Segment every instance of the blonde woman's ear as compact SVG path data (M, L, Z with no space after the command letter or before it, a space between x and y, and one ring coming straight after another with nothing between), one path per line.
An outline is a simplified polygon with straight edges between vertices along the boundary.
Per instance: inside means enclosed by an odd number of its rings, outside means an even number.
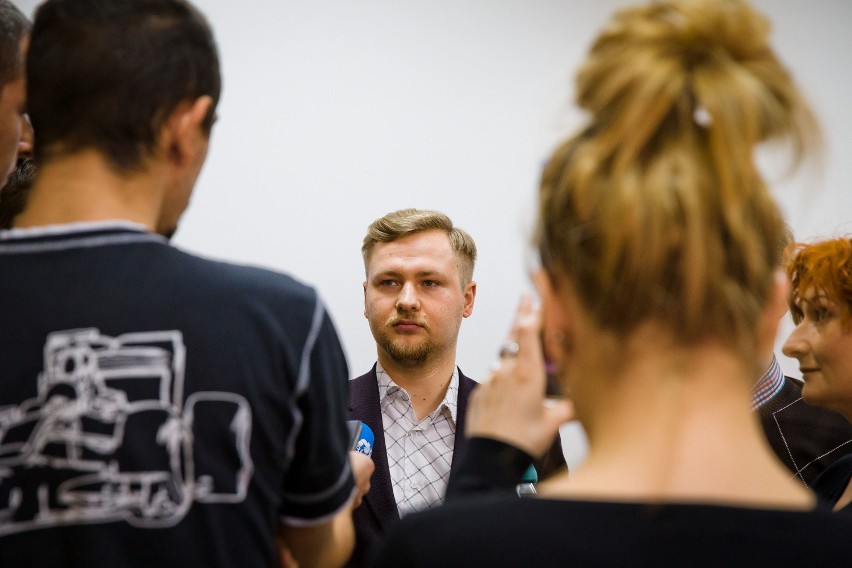
M786 275L780 268L774 272L772 288L761 318L761 323L758 333L758 354L768 353L773 349L780 321L788 311L788 301L790 286Z

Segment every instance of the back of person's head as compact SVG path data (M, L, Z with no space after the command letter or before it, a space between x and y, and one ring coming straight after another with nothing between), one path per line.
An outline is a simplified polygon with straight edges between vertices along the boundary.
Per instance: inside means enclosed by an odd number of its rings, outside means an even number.
M832 303L833 309L847 327L852 321L852 239L845 237L810 243L796 243L790 246L785 253L784 265L791 284L790 307L792 318L797 325L803 318L803 303L814 297L823 296Z
M474 240L467 232L455 226L449 217L438 211L409 208L389 213L371 223L363 240L362 253L366 271L374 246L378 243L392 242L406 236L430 230L437 230L444 231L448 236L451 248L462 261L461 268L461 285L464 286L471 281L477 252Z
M31 27L29 20L8 0L0 0L0 90L8 82L21 77L24 71L24 54L20 48L22 39L29 34Z
M87 149L98 150L119 171L139 170L147 158L154 154L160 129L178 105L205 95L212 97L213 104L203 126L209 134L221 88L218 54L211 30L201 13L184 0L48 0L37 9L27 61L28 107L34 130L39 134L34 156L41 165L51 158Z
M594 42L577 78L577 103L590 114L586 127L555 150L544 171L541 184L538 238L543 262L557 283L567 279L598 325L622 337L647 321L663 323L683 345L714 338L746 354L753 349L761 315L771 295L774 271L779 267L784 224L753 159L756 145L774 139L790 141L796 163L818 136L818 127L789 74L768 44L769 22L742 0L666 0L618 11Z

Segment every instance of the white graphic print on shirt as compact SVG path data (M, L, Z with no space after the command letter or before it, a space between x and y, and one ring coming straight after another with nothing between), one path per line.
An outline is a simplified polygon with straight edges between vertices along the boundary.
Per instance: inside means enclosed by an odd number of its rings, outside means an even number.
M37 396L18 405L0 408L0 535L60 525L124 521L136 527L153 528L177 525L194 503L236 503L244 501L254 467L249 453L252 419L251 409L245 397L234 393L211 391L194 392L184 400L185 345L180 331L142 332L109 337L92 328L51 333L44 346L44 367L38 378ZM197 457L216 440L218 453L224 435L233 455L219 456L216 471L201 471Z

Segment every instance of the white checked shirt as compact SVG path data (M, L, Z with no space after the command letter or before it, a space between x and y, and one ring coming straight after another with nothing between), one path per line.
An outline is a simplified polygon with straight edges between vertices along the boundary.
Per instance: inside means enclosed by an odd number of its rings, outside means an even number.
M388 462L395 500L401 517L409 513L434 507L444 500L452 460L455 437L459 378L457 367L453 373L445 397L436 410L418 422L408 393L401 387L397 385L381 366L377 363L377 378Z

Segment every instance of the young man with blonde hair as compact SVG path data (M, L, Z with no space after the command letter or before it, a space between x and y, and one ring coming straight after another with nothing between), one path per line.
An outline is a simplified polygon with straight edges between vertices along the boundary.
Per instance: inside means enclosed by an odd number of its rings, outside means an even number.
M367 373L349 382L350 418L364 421L374 432L375 440L372 457L376 468L364 504L355 511L356 547L350 566L362 566L389 526L408 513L431 508L443 502L450 473L466 443L463 435L468 397L478 383L463 374L456 364L457 340L461 322L472 314L477 288L473 275L477 251L473 238L441 212L405 208L383 216L370 224L362 246L366 277L364 284L365 314L377 346L377 364ZM565 465L557 442L558 459Z
M350 418L364 421L374 432L375 440L372 457L376 467L371 483L371 492L355 512L356 548L350 565L364 566L372 548L380 541L388 525L408 513L429 508L442 502L454 455L462 445L465 402L476 384L456 367L456 347L461 321L472 314L477 286L472 279L477 247L469 234L455 226L448 216L436 211L405 209L382 216L370 225L362 245L366 276L364 284L365 314L377 345L377 363L368 373L349 382Z

